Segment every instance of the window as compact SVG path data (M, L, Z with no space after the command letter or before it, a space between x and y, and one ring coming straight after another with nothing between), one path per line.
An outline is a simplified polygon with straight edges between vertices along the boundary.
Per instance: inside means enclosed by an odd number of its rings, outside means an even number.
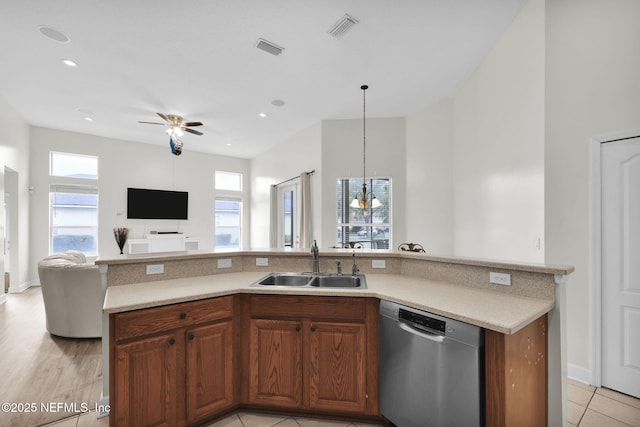
M50 152L50 176L90 179L98 179L98 158L93 156L89 156L54 152Z
M49 241L50 253L56 253L68 250L78 250L89 256L96 256L98 244L98 190L97 186L98 170L98 158L94 156L54 152L50 152L50 176L58 177L65 182L64 184L50 183L50 236Z
M215 202L215 247L229 249L241 247L242 201L240 198L228 197L216 197Z
M242 210L243 206L242 197L242 173L215 171L214 180L214 186L217 193L214 202L215 229L214 236L214 247L225 249L239 249L242 245Z
M337 245L342 248L352 243L360 242L365 248L376 249L389 249L390 245L391 231L390 221L391 203L390 193L391 189L390 178L371 178L366 180L368 192L372 192L383 205L379 207L363 209L350 207L350 203L357 194L362 191L362 179L352 178L337 179Z
M242 174L229 172L215 171L215 186L216 190L238 191L242 191Z
M96 186L74 185L62 185L50 184L50 245L51 253L57 253L69 250L78 250L89 256L97 256L98 206L98 190Z

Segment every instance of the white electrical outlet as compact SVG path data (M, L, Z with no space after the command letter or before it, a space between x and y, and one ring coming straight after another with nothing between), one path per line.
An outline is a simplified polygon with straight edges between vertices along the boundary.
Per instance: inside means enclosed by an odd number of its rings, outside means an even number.
M372 260L372 268L377 269L382 269L386 268L386 261L384 260Z
M155 264L153 265L147 265L146 268L146 273L147 275L156 274L163 274L164 272L164 264Z
M256 266L268 266L268 258L256 258Z
M511 284L511 276L510 274L502 273L490 272L490 278L489 276L490 283L498 284L501 285L510 286Z
M217 268L220 269L227 268L231 268L232 266L232 259L228 258L226 259L218 259L217 262Z

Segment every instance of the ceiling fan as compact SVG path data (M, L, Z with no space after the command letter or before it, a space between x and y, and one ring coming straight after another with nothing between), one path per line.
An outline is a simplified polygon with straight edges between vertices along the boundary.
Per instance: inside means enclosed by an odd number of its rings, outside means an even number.
M167 115L160 113L155 113L165 121L165 123L143 121L139 121L139 123L159 125L167 126L170 128L166 130L170 137L169 143L172 154L178 156L182 154L183 143L179 138L186 132L187 132L197 135L203 135L202 132L192 129L190 127L202 126L202 122L184 122L181 116L169 114Z
M179 137L183 135L183 132L188 132L197 135L203 135L203 133L199 131L190 128L200 126L204 125L200 122L184 122L181 116L169 114L167 115L160 113L155 113L165 121L165 123L143 121L139 121L139 123L149 124L160 125L168 126L170 128L166 131L169 135Z

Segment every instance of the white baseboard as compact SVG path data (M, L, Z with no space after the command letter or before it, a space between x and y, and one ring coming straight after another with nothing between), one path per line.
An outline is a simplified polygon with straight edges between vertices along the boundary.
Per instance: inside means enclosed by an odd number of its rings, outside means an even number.
M567 373L568 377L574 380L587 384L591 385L592 381L592 374L591 370L580 366L568 363L568 369Z
M0 304L5 303L7 300L6 294L3 291L0 295Z
M33 286L40 286L40 285L39 281L31 280L29 280L16 287L12 285L9 289L9 293L19 293L24 291L30 287Z

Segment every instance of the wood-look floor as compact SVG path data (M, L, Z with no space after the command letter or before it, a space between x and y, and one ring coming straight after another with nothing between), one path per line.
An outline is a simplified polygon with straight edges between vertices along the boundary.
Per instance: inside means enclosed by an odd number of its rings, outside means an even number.
M9 294L7 302L0 305L0 403L10 403L17 412L5 412L5 406L0 413L0 426L10 426L25 427L38 426L75 415L86 408L93 409L101 397L102 382L101 339L71 339L52 336L46 329L45 313L40 286L34 286L18 294Z

